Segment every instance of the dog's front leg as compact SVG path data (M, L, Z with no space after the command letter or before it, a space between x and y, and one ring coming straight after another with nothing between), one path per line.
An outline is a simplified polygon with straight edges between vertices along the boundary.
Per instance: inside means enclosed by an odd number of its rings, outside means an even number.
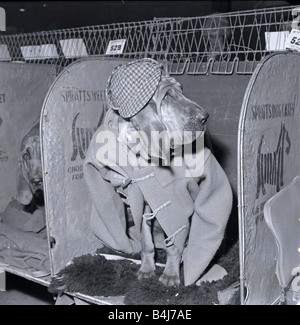
M166 286L179 286L180 282L180 277L179 273L181 260L181 255L179 251L174 244L173 246L166 247L166 251L167 255L166 265L163 273L158 280Z
M185 225L180 228L170 237L165 240L167 257L166 265L163 273L158 280L166 286L179 286L180 282L180 265L182 258L183 248L182 246L182 250L178 249L174 243L175 237L176 235L181 234L181 239L178 243L181 248L180 241L185 243L188 236L189 230L190 229L188 225ZM173 241L173 243L169 243Z
M138 278L139 280L147 278L149 278L155 275L155 263L154 256L155 252L153 240L152 235L152 220L147 220L147 219L143 217L142 223L141 236L141 244L142 248L141 253L141 266L138 272ZM150 214L151 210L149 206L147 204L145 208L145 213L146 213Z

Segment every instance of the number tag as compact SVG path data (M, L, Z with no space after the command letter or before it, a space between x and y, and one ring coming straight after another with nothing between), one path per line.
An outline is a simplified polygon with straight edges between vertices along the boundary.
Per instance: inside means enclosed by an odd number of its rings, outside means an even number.
M118 40L111 40L108 45L106 52L106 55L122 54L123 52L126 40L127 39L120 39Z
M286 40L285 45L285 49L294 50L300 51L300 30L296 29L292 29Z

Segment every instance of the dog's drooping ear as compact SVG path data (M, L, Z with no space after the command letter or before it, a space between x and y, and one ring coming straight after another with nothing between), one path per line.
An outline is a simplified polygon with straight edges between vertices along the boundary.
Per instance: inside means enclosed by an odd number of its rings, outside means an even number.
M21 161L19 161L19 166L17 176L17 198L16 196L17 201L18 201L24 205L28 205L32 200L33 199L33 195L28 181L25 177L26 173L26 171ZM25 176L24 174L25 172Z

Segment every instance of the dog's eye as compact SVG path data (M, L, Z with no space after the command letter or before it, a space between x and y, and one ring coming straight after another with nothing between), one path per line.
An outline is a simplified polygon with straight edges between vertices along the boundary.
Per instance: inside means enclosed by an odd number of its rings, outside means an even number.
M168 99L168 97L172 95L172 89L170 89L167 91L166 92L163 97L162 100L163 101Z
M23 155L23 159L27 159L26 160L30 159L30 154L27 152L26 151Z

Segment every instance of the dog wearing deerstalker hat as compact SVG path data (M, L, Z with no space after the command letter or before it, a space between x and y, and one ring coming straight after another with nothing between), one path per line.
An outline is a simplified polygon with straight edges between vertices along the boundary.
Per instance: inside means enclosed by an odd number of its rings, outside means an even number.
M129 64L116 67L112 72L107 85L106 94L106 98L108 106L115 110L116 109L123 118L130 118L139 112L150 100L153 96L156 90L162 74L162 65L151 59L142 59L144 60L130 62Z
M198 280L213 258L222 241L232 205L232 192L227 176L209 149L202 146L199 150L202 164L201 175L191 173L192 167L185 164L178 166L174 164L174 153L181 145L167 137L175 131L182 135L187 130L193 135L185 144L190 144L198 139L200 133L204 132L208 114L201 106L184 96L181 85L165 71L163 64L151 59L140 59L116 67L110 75L106 89L108 110L101 126L95 133L91 141L84 164L84 175L93 203L91 218L92 229L103 244L117 251L131 254L141 252L142 262L138 275L139 279L149 278L155 274L154 247L165 248L167 253L166 267L159 279L166 286L177 286L180 282L180 266L183 261L184 284L189 285ZM150 138L153 131L166 133L170 156L163 150L149 150L142 147L149 142L141 140L139 150L133 151L138 146L129 146L133 131L142 131L144 137ZM104 136L108 131L116 137L117 155L104 155L105 141ZM168 160L170 164L147 164L155 154ZM127 154L139 156L143 164L133 165ZM126 126L126 131L119 125ZM125 166L124 161L130 162Z

